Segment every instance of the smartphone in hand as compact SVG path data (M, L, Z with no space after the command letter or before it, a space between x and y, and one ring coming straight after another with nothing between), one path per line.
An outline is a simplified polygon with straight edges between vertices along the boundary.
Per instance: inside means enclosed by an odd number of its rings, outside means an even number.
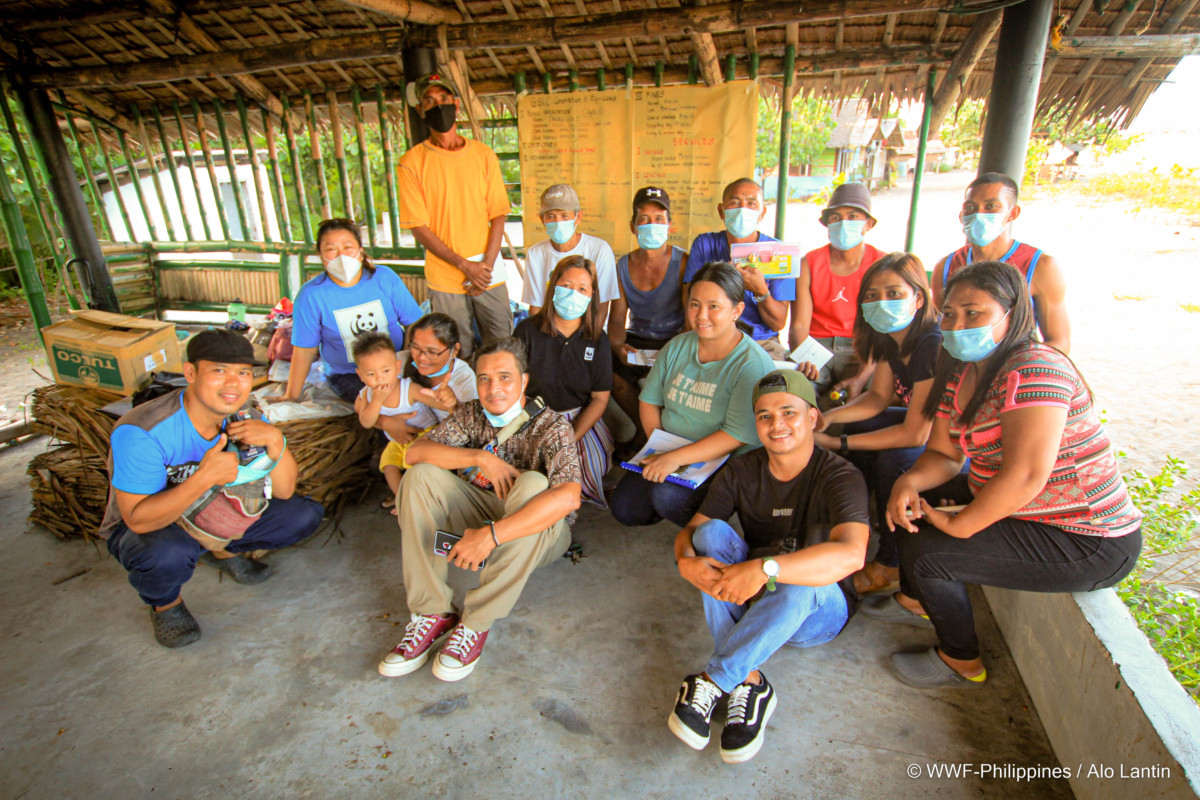
M457 542L461 541L462 535L440 530L435 530L434 555L442 557L447 557L449 553ZM487 563L487 558L478 565L479 569L483 569Z

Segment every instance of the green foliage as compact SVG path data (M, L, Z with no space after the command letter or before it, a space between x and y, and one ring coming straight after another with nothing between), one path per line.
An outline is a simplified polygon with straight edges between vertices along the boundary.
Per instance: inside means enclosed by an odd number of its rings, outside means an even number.
M1156 167L1148 171L1136 171L1127 173L1102 175L1091 178L1082 186L1086 192L1099 196L1133 201L1133 211L1137 212L1149 207L1177 213L1187 218L1194 225L1200 225L1200 176L1196 176L1196 169L1186 169L1176 164L1164 173Z
M1183 560L1200 550L1195 538L1200 528L1200 487L1183 488L1179 485L1188 477L1188 466L1181 460L1168 456L1159 473L1152 477L1136 469L1126 475L1126 483L1133 501L1144 514L1142 526L1143 549L1135 570L1116 587L1117 592L1154 648L1166 661L1172 673L1189 694L1200 703L1200 600L1177 587L1191 578L1179 566Z
M789 140L789 167L798 167L811 163L825 148L834 125L833 108L830 102L812 97L795 99L792 106L791 133ZM781 104L775 100L760 96L757 123L755 166L758 170L773 171L779 164Z

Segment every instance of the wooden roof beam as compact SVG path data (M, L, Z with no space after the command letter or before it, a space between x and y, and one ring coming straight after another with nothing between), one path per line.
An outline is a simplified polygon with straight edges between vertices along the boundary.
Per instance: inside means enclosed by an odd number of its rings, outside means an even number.
M180 35L200 50L210 53L222 53L222 47L187 14L181 12L172 0L146 0L147 7L163 16L172 18ZM281 118L283 114L282 103L260 80L250 75L232 74L227 78L248 97L256 101L277 118Z
M1178 6L1158 31L1158 35L1167 35L1174 34L1196 7L1199 0L1192 0L1182 3ZM1131 88L1135 86L1153 62L1152 56L1140 59L1129 72L1122 84L1124 88Z
M394 18L427 25L457 24L464 22L463 16L457 11L432 5L418 0L342 0L347 4L379 13Z
M947 72L934 92L929 131L929 136L934 137L953 106L984 51L1000 27L1002 16L1002 10L994 10L978 15L956 53Z
M724 81L714 40L711 33L698 33L692 32L688 34L699 62L700 73L706 85L712 86L721 85Z
M1179 58L1200 54L1200 34L1157 34L1138 36L1082 36L1064 40L1059 57L1071 58L1130 59ZM1137 82L1138 77L1131 80L1126 76L1130 86Z

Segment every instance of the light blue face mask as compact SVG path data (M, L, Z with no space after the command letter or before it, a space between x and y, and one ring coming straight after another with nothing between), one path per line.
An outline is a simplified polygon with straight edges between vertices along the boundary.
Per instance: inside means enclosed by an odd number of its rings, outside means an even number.
M727 232L739 239L748 237L756 231L759 220L759 211L752 209L741 207L724 210L724 221Z
M576 219L562 221L545 223L546 230L551 241L556 244L561 245L569 241L574 235L576 227Z
M450 370L455 359L452 356L443 367L439 370L426 376L433 378L439 377L445 374Z
M496 415L484 408L483 411L490 424L497 429L501 429L513 421L523 411L523 403L519 399L510 408L509 410L500 415Z
M237 469L237 478L226 486L235 486L266 478L276 466L278 462L271 460L269 456L264 453L245 465L239 465Z
M646 250L655 250L661 247L667 242L669 235L669 224L648 223L637 226L637 239L639 247Z
M916 308L912 298L903 298L866 303L862 304L863 315L866 322L876 331L883 334L889 334L906 328L912 321L915 316Z
M566 320L575 320L582 316L590 306L592 298L565 286L556 286L553 299L554 307L560 317Z
M831 223L827 226L830 243L836 250L845 251L855 248L863 242L866 223L866 220L843 220Z
M954 330L942 330L943 345L950 355L961 361L970 362L978 362L988 357L998 345L993 336L994 329L1008 316L1009 312L1005 312L1004 316L994 324L979 327Z
M982 247L988 245L1004 233L1007 226L1007 213L984 214L978 213L962 217L963 229L967 239L973 246Z

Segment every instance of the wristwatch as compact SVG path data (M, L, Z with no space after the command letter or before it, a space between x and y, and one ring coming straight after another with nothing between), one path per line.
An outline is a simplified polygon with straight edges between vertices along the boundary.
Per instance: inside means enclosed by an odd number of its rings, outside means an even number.
M780 567L778 561L772 557L764 557L762 560L762 571L767 577L766 587L768 592L774 592L776 589L776 579L780 571Z
M769 293L764 293L762 294L752 294L752 299L757 303L762 303L767 298Z

